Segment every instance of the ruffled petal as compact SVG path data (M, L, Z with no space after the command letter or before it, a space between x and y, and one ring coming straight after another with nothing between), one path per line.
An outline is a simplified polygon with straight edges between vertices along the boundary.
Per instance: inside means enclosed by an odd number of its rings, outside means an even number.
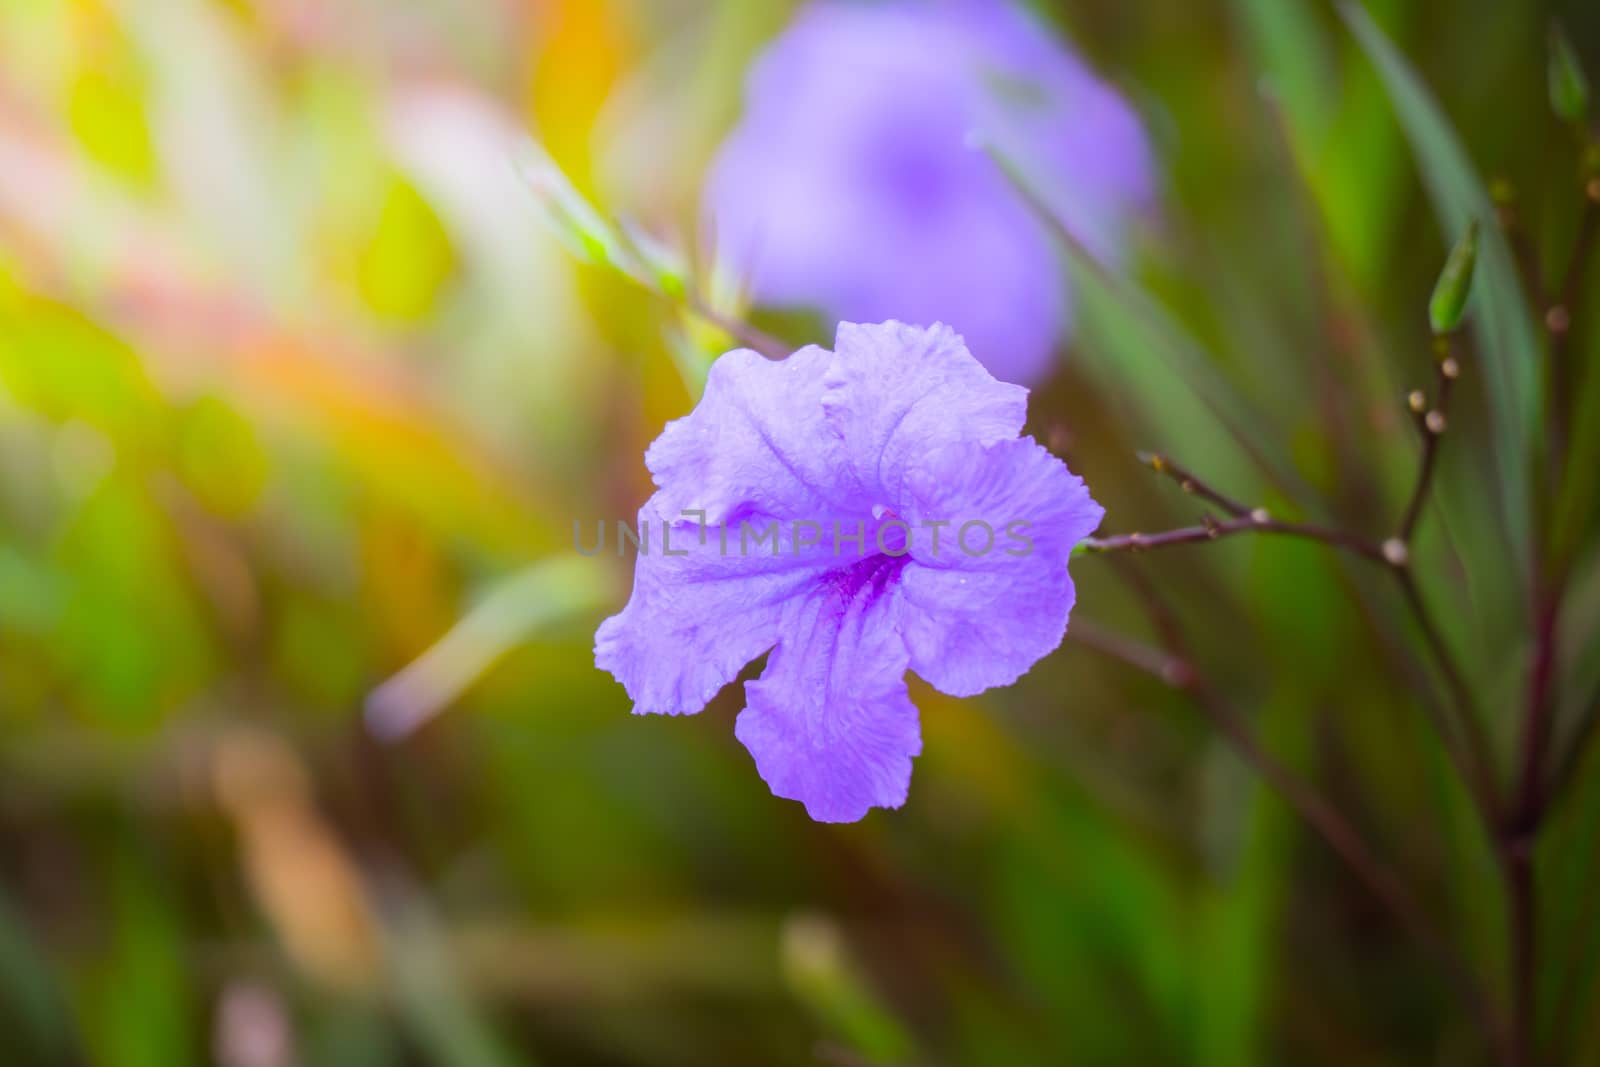
M713 363L701 401L689 415L669 423L646 453L646 462L660 490L648 506L659 520L679 521L685 511L706 511L705 523L719 524L745 513L812 518L837 511L841 444L838 434L825 422L821 404L824 377L832 357L826 350L809 346L778 362L748 350L731 351Z
M776 796L801 801L812 819L828 822L854 822L874 807L897 808L906 801L913 759L921 750L919 721L903 680L909 657L897 631L899 562L881 558L856 565L788 605L781 623L779 641L760 680L746 684L748 706L738 717L735 734L752 754L760 774Z
M935 687L951 695L969 696L992 687L1011 684L1062 641L1075 593L1066 565L1075 546L1094 531L1104 514L1081 481L1064 464L1030 438L983 445L958 445L927 454L907 479L913 501L905 519L913 528L911 559L902 576L902 632L911 657L911 668ZM936 531L930 523L949 523Z
M840 324L821 399L828 423L843 442L843 456L849 467L853 497L895 510L905 501L904 481L914 463L934 448L958 442L988 443L1018 436L1026 417L1027 389L997 381L970 355L960 337L943 324L924 329L892 321L879 325Z
M691 714L699 711L750 662L774 646L787 603L813 590L828 570L840 566L826 537L816 546L797 543L794 526L765 517L750 517L747 536L739 523L727 528L726 553L720 526L704 530L692 521L664 526L652 510L660 505L654 499L641 511L636 529L648 538L648 550L638 556L632 594L623 611L603 622L596 633L596 666L615 675L635 702L634 713ZM812 540L811 531L803 530L798 541ZM762 537L777 523L772 539Z

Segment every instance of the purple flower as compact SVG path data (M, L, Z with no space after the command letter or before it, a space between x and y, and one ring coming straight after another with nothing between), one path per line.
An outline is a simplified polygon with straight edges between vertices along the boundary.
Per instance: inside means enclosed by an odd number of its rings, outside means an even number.
M817 821L855 821L871 807L898 807L905 799L921 732L904 678L908 667L943 692L962 697L1013 682L1061 642L1075 595L1066 564L1075 545L1095 529L1103 513L1077 477L1031 438L1019 437L1026 413L1026 390L991 378L948 327L923 329L892 322L876 326L841 324L834 351L809 346L776 363L745 349L724 354L712 367L704 396L691 414L669 424L645 455L658 489L639 513L637 530L647 536L628 605L598 628L595 661L624 685L640 713L687 714L699 711L752 660L772 650L760 680L749 683L735 731L775 794L800 801Z
M827 0L810 4L759 61L749 81L744 117L711 167L704 210L725 257L749 279L756 299L772 304L821 307L836 320L948 322L966 337L991 371L1006 381L1035 382L1047 372L1053 347L1071 323L1064 271L1051 236L993 161L969 144L974 133L994 145L1028 174L1063 223L1100 255L1115 256L1131 215L1152 197L1152 163L1141 125L1129 105L1031 17L1001 0L899 0L873 4Z

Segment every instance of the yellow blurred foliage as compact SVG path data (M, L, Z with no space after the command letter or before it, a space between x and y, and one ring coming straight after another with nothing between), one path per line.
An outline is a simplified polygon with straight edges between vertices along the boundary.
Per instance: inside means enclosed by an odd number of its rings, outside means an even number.
M542 6L540 22L541 42L526 95L542 144L583 193L593 193L593 147L591 139L596 119L620 76L627 70L633 58L627 37L612 4L595 0L550 0Z
M241 842L243 871L257 902L292 962L312 979L338 991L354 994L372 991L381 977L381 937L360 871L314 805L309 773L293 750L274 733L241 728L225 736L217 745L212 764L213 789L219 805L233 820Z

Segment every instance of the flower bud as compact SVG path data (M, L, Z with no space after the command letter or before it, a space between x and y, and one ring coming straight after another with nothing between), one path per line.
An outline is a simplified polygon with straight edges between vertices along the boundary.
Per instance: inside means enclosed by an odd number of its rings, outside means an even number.
M1559 24L1552 22L1549 35L1548 85L1551 108L1563 121L1581 123L1587 115L1589 99L1589 86L1578 57L1569 39Z
M1434 333L1438 336L1453 331L1460 323L1471 289L1478 247L1479 225L1475 219L1469 223L1466 233L1451 251L1433 292L1429 307L1430 322Z

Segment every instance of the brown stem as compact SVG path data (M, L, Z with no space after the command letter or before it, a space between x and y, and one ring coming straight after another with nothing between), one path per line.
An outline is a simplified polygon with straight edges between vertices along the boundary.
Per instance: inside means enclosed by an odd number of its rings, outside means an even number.
M1549 591L1544 576L1535 575L1540 587L1535 606L1535 651L1529 686L1528 710L1524 720L1520 746L1521 762L1509 817L1500 834L1499 848L1507 891L1511 965L1512 1033L1517 1065L1525 1067L1534 1063L1533 1025L1537 979L1538 947L1534 852L1549 797L1544 785L1543 770L1553 724L1554 680L1557 657L1556 629L1560 597Z
M1500 800L1494 774L1492 751L1471 691L1429 609L1408 566L1396 566L1393 570L1408 608L1450 693L1456 712L1456 730L1448 730L1442 722L1435 725L1445 737L1447 751L1453 751L1448 738L1458 732L1465 748L1454 751L1457 768L1468 788L1491 835L1495 833L1499 822Z
M1417 479L1392 544L1399 544L1392 570L1409 610L1449 690L1456 720L1452 727L1447 712L1428 704L1427 710L1472 797L1491 839L1497 834L1501 820L1492 749L1467 680L1435 622L1410 569L1410 547L1430 493L1443 435L1447 428L1453 386L1461 371L1448 334L1435 337L1435 396L1431 407L1425 393L1417 390L1407 399L1422 436L1422 452Z
M1584 196L1584 206L1579 225L1579 232L1562 279L1561 287L1557 290L1558 306L1571 310L1577 298L1591 252L1600 233L1600 177L1592 177L1585 183Z
M1562 970L1565 977L1561 984L1560 995L1554 1008L1550 1029L1551 1035L1566 1035L1576 1023L1575 1016L1583 1006L1585 964L1591 960L1596 931L1600 929L1600 894L1590 893L1584 902L1581 915L1570 924L1564 927L1562 940L1566 948L1566 963ZM1557 794L1553 790L1548 810L1553 812ZM1591 710L1600 709L1600 694L1590 705ZM1590 716L1589 723L1593 724L1594 716ZM1580 744L1578 754L1585 747Z
M770 360L779 361L786 359L793 352L793 347L747 323L717 311L696 294L691 293L686 296L685 306L691 313L726 333L731 337Z
M1267 751L1244 722L1195 668L1169 615L1162 612L1159 601L1146 600L1169 644L1166 653L1092 626L1090 645L1187 693L1237 753L1346 864L1371 893L1443 963L1469 1008L1483 1019L1495 1044L1504 1044L1504 1027L1499 1015L1472 970L1437 929L1424 908L1390 866L1383 862L1337 806L1316 788ZM1075 621L1072 631L1082 639L1085 624Z
M1309 524L1273 520L1264 510L1258 509L1250 514L1221 523L1209 519L1200 526L1179 528L1154 534L1135 533L1111 537L1086 539L1083 543L1084 550L1097 553L1137 552L1179 545L1212 541L1239 534L1256 533L1290 536L1319 542L1351 552L1380 563L1388 562L1384 546L1348 532Z
M1188 470L1163 455L1154 453L1139 453L1139 459L1158 473L1168 476L1178 483L1183 491L1209 501L1231 516L1236 518L1246 516L1252 510L1245 505L1213 488Z
M1200 525L1151 534L1138 533L1085 540L1084 550L1099 553L1137 552L1179 545L1201 543L1243 533L1266 533L1298 537L1326 544L1386 565L1397 578L1409 607L1451 692L1459 722L1453 726L1431 702L1425 707L1458 774L1466 785L1492 837L1499 823L1498 796L1490 747L1466 681L1437 628L1409 571L1409 550L1404 538L1395 538L1380 544L1348 532L1314 525L1273 520L1262 508L1247 512L1244 505L1210 487L1191 472L1161 455L1147 454L1140 458L1158 472L1175 478L1188 491L1211 501L1236 518L1220 523L1209 517ZM1438 363L1440 407L1448 403L1450 386L1459 374L1459 365L1443 348ZM1442 409L1423 415L1422 424L1433 442L1445 429ZM1423 476L1412 502L1419 511L1431 476ZM1425 459L1424 471L1432 471L1433 460Z
M782 341L741 320L717 311L691 283L676 297L658 280L649 258L626 225L617 225L615 231L623 251L633 261L622 270L625 276L652 294L664 300L681 304L684 309L770 360L779 361L786 359L794 349Z
M1543 813L1544 797L1543 766L1549 748L1554 716L1554 680L1558 651L1556 634L1558 603L1554 596L1541 595L1535 617L1535 650L1529 686L1528 713L1524 719L1520 750L1522 754L1513 819L1517 829L1527 832L1535 829Z
M1600 692L1596 692L1581 708L1579 721L1572 734L1570 743L1548 785L1545 798L1545 809L1547 813L1553 810L1576 778L1593 738L1600 730Z
M1600 177L1591 177L1586 184L1578 235L1552 304L1546 312L1545 323L1551 339L1551 364L1547 378L1549 391L1547 398L1553 426L1552 470L1556 475L1560 471L1569 437L1576 384L1574 380L1575 368L1568 349L1574 323L1575 307L1593 248L1600 233ZM1553 478L1552 486L1560 483Z
M1502 849L1502 862L1506 879L1511 948L1511 990L1510 1045L1507 1061L1510 1067L1533 1067L1536 1058L1533 1025L1535 1013L1536 944L1537 935L1532 847L1532 839L1517 838L1506 842Z
M1195 677L1194 669L1186 660L1108 630L1090 621L1074 619L1070 625L1070 634L1076 642L1146 673L1177 689L1187 689L1193 684Z
M1159 637L1161 646L1173 655L1187 658L1188 650L1181 621L1161 593L1143 570L1122 557L1112 557L1111 562L1114 573L1130 587Z
M1147 535L1139 533L1085 540L1084 549L1099 553L1133 552L1208 541L1249 532L1296 536L1335 547L1388 566L1450 692L1457 721L1454 725L1430 703L1426 707L1454 768L1463 781L1488 832L1500 848L1514 910L1514 954L1531 977L1532 933L1532 861L1518 861L1519 852L1507 849L1492 750L1470 689L1410 572L1410 543L1430 488L1452 386L1460 369L1445 340L1439 341L1437 407L1429 411L1425 395L1412 398L1424 435L1424 449L1418 480L1396 537L1380 544L1348 532L1307 524L1280 522L1261 509L1250 511L1160 455L1140 457L1157 471L1178 480L1183 489L1210 501L1233 518L1221 524L1207 515L1202 525ZM1277 777L1285 769L1272 763L1245 728L1197 679L1190 687L1218 725L1257 766L1260 771L1357 871L1372 858L1358 835L1349 841L1342 833L1350 829L1335 809L1321 807L1317 793L1298 794L1292 774L1286 783ZM1508 1029L1497 1014L1486 1015L1492 1036L1508 1064L1525 1067L1528 1024L1520 1005L1532 995L1518 987L1513 1006L1514 1020ZM1381 885L1370 886L1402 915L1414 902L1399 884ZM1479 1010L1489 1011L1489 1002L1480 995L1473 998ZM1458 977L1465 976L1470 989L1478 989L1464 965ZM1435 935L1438 945L1451 957L1447 943ZM1403 895L1398 902L1390 895L1397 886ZM1336 823L1326 824L1330 811Z
M1422 435L1422 455L1417 480L1396 537L1408 545L1413 537L1429 493L1438 455L1440 441L1447 427L1449 404L1453 384L1460 372L1459 363L1450 351L1448 338L1438 338L1439 358L1436 362L1436 394L1434 407L1428 411L1425 397L1420 391L1411 395L1414 411L1420 398L1422 410L1416 410L1419 429Z
M1536 1000L1538 946L1534 852L1553 790L1547 787L1544 777L1553 728L1559 648L1558 625L1564 589L1564 563L1550 564L1545 554L1552 548L1554 503L1541 493L1537 502L1537 530L1532 571L1534 584L1533 620L1534 654L1519 746L1520 764L1510 810L1499 841L1508 894L1514 1046L1520 1063L1531 1064L1534 1056L1533 1019ZM1588 179L1579 231L1553 304L1546 313L1545 323L1550 339L1551 363L1547 377L1546 407L1551 421L1551 438L1546 469L1551 493L1560 485L1566 459L1575 389L1573 364L1568 351L1577 299L1600 228L1600 176Z
M1525 298L1533 305L1544 301L1545 285L1538 255L1526 231L1517 202L1516 189L1508 179L1498 179L1491 184L1490 193L1495 209L1497 222L1512 251Z

